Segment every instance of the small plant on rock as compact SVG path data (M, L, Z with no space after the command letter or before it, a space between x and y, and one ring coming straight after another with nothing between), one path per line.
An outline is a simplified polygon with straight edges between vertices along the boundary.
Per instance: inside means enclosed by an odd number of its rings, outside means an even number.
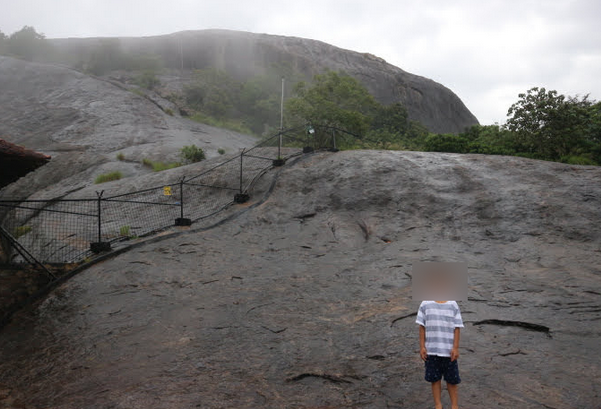
M202 161L206 158L205 154L202 148L200 148L195 145L191 145L189 146L185 146L181 149L180 154L185 163L193 163Z
M19 226L14 229L13 233L14 237L18 239L20 237L28 233L32 230L31 226L25 225L21 226Z
M95 184L98 184L121 179L123 176L121 172L117 171L113 172L99 175L95 180Z

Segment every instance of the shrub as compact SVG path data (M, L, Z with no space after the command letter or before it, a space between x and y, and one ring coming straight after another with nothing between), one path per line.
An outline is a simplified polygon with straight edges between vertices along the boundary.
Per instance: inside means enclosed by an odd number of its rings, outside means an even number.
M425 151L437 152L468 153L468 143L467 139L459 135L447 134L430 134L425 141Z
M125 159L125 157L123 153L118 153L116 156L116 158L120 161L126 160Z
M205 154L202 148L200 148L195 145L191 145L189 146L185 146L181 149L180 154L185 163L192 163L199 162L205 159Z
M14 237L18 239L20 237L28 233L32 230L31 226L25 225L21 226L19 226L14 229L13 233Z
M167 115L172 116L174 115L173 110L169 108L165 109L164 111Z
M116 172L112 172L104 174L99 175L95 180L95 184L105 183L106 182L118 180L122 178L122 173L118 171L114 171Z
M568 155L569 156L565 156L561 157L560 161L563 163L571 164L576 165L590 165L594 166L598 165L595 161L591 159L584 156Z
M143 73L135 77L134 82L139 86L151 90L160 85L160 80L156 76L156 74L152 71L144 71Z
M218 152L220 155L224 155L225 153L225 149L221 148L220 149L219 147Z

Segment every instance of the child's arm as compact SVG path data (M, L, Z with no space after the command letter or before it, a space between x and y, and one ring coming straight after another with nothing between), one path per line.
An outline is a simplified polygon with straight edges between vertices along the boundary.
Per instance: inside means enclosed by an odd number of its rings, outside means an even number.
M425 345L425 337L426 339L425 332L425 328L422 324L419 327L419 332L420 350L420 354L421 358L425 361L427 358L427 351Z
M454 338L453 347L451 351L451 361L455 361L459 357L459 353L460 333L460 327L459 329L458 327L454 329Z

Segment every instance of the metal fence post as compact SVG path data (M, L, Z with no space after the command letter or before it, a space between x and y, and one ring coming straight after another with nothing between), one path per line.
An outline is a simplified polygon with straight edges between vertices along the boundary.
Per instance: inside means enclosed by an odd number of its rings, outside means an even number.
M184 192L183 194L185 177L184 175L180 181L180 217L175 219L175 226L190 226L191 224L191 219L187 218L184 217Z
M277 158L272 161L272 165L275 167L279 167L284 165L285 164L285 160L281 155L281 151L283 136L282 130L280 130L279 137L278 151L278 155Z
M337 147L336 142L336 138L335 129L332 129L332 146L329 150L329 151L334 152L338 152L339 150Z
M240 155L240 162L239 183L239 193L235 194L234 198L234 202L239 204L247 202L249 199L249 195L243 192L243 158L245 150L246 149L243 149Z
M90 243L90 249L93 253L97 254L102 252L111 250L111 242L102 242L102 196L105 190L99 191L101 192L96 191L97 197L97 242Z

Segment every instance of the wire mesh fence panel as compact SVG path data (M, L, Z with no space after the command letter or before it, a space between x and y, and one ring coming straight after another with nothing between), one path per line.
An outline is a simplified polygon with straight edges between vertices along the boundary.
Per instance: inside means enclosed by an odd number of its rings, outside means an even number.
M114 242L121 239L125 239L147 235L173 225L176 218L180 217L181 206L180 197L180 184L173 184L153 188L142 191L129 193L111 197L101 198L101 215L102 241Z
M194 222L211 216L229 206L233 201L234 196L237 190L220 188L209 187L202 185L188 184L184 184L184 216Z
M3 201L0 206L12 208L3 220L3 227L40 261L48 263L66 263L83 259L89 255L89 244L93 240L97 227L96 200L61 200L59 201L39 201L9 202ZM20 262L19 256L13 255L12 262Z
M263 140L255 146L216 165L198 174L183 178L180 182L112 196L102 196L95 199L40 201L0 201L0 217L4 216L2 226L41 262L65 262L80 261L91 255L90 244L112 242L148 235L176 224L176 219L189 219L194 222L213 216L233 203L237 194L246 193L260 176L273 166L281 166L288 159L301 153L303 148L310 145L304 127L283 131ZM14 262L22 256L13 255Z

